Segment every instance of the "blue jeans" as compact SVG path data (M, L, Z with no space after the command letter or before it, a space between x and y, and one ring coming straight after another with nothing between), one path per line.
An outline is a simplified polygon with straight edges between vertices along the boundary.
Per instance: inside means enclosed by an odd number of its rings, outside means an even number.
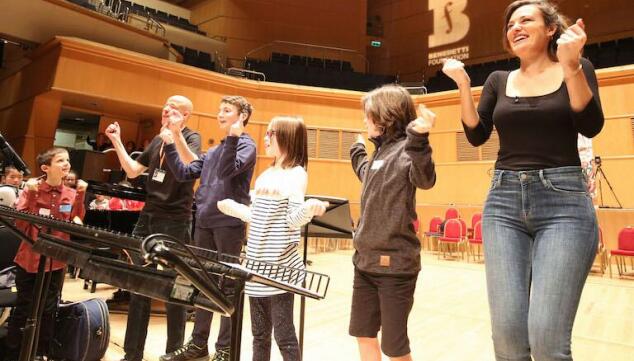
M127 327L124 342L125 360L132 361L142 361L151 309L151 301L149 297L131 293L128 312ZM191 240L191 221L158 217L142 212L132 234L143 237L155 233L164 233L180 239L189 244ZM186 311L184 306L166 303L167 323L167 334L166 353L171 353L183 345L186 319ZM139 257L133 257L134 264L142 264L145 262Z
M598 228L595 211L587 191L584 177L579 167L561 167L549 169L525 171L496 170L483 213L482 225L488 294L496 360L501 361L513 360L530 361L532 356L535 361L572 360L570 344L573 324L583 287L594 258L598 241Z

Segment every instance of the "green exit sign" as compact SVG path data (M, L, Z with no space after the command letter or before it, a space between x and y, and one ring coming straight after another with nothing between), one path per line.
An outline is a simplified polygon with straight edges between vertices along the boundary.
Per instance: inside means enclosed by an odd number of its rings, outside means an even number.
M374 47L381 47L382 43L381 41L373 40L375 41L371 41L371 46Z

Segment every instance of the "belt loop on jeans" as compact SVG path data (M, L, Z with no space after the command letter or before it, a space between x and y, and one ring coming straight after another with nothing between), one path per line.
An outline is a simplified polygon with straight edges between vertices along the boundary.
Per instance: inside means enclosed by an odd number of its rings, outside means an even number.
M502 183L502 179L505 172L505 170L500 170L500 172L496 181L496 186L498 186Z
M541 169L539 171L539 177L541 181L544 186L548 187L547 181L544 175L544 171L545 170Z

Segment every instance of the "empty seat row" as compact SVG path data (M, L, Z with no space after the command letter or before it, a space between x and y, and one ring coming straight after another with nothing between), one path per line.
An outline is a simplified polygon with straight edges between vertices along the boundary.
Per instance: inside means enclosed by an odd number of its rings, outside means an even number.
M198 34L206 35L206 33L200 31L196 25L190 23L188 19L179 17L169 13L126 0L105 0L104 4L114 9L119 9L119 11L123 11L127 9L129 13L136 14L147 17L151 17L158 21L193 32L200 33ZM81 0L70 0L73 1L83 1Z
M95 9L96 11L96 7L87 0L69 0L69 2L76 4L94 11Z
M183 64L189 65L204 69L211 70L215 70L215 63L212 61L211 54L206 52L190 48L175 44L170 45L183 56Z
M271 55L271 62L283 64L306 66L311 67L350 72L354 71L351 62L334 59L327 59L288 54L273 52Z
M335 70L324 67L313 67L302 65L293 65L286 63L259 60L255 59L248 59L245 65L246 69L264 73L267 81L301 85L362 91L368 91L384 84L395 83L395 77L391 76L376 75L359 73L351 71L341 71L339 68Z

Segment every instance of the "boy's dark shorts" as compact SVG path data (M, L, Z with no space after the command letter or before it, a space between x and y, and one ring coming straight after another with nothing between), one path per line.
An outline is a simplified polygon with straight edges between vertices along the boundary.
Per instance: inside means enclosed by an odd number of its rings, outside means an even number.
M389 357L397 357L404 356L410 353L409 341L407 331L407 320L413 305L415 287L418 274L413 275L397 276L371 274L355 269L353 287L352 309L349 330L350 336L376 338L380 328L382 333L380 345L383 353Z

